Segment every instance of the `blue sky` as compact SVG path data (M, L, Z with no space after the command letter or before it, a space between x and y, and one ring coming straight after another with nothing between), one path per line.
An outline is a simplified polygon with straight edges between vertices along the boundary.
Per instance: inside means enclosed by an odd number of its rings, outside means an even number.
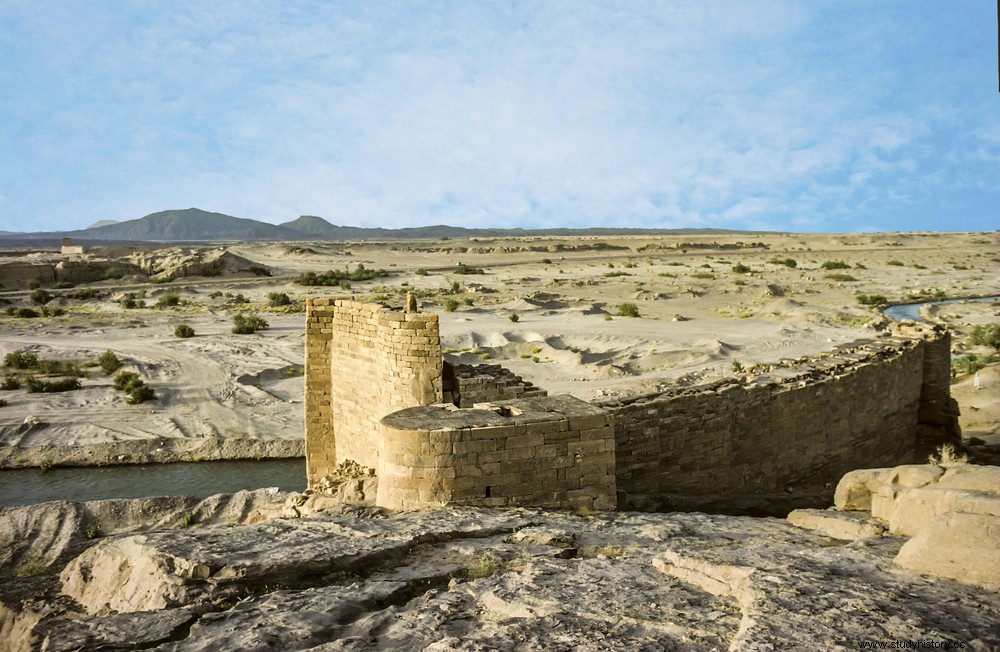
M254 0L157 1L0 0L0 230L65 230L106 219L127 220L165 209L193 207L276 223L313 213L338 224L395 227L444 223L461 226L577 226L706 227L802 231L993 230L1000 228L1000 95L997 91L996 3L985 0L700 0L604 2L569 0L419 2Z

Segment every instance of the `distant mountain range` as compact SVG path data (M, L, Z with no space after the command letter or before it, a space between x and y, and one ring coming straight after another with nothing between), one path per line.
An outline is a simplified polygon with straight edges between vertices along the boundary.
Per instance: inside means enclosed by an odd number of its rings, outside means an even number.
M158 212L137 219L122 221L102 220L85 229L61 232L0 232L0 241L49 241L68 237L80 242L199 242L416 239L488 237L511 237L535 235L562 236L659 235L749 233L722 229L631 229L625 228L489 229L456 227L441 225L395 229L337 226L320 217L305 215L291 221L278 225L193 208Z

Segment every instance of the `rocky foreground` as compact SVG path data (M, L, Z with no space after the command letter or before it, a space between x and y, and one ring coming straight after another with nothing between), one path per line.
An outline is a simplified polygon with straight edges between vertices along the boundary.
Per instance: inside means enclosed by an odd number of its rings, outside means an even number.
M367 650L372 649L483 650L688 650L859 649L861 642L926 641L961 643L969 650L1000 650L1000 468L969 465L951 468L924 465L853 472L837 488L837 510L801 510L787 520L684 513L597 513L451 508L394 514L320 495L245 492L198 501L186 498L53 503L0 510L0 611L0 645L12 650Z

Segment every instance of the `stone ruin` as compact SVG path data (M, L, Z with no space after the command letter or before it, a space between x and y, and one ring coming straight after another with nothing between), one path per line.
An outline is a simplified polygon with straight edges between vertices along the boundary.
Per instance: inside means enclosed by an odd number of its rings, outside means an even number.
M413 304L403 311L342 298L314 298L307 300L305 422L308 483L317 489L345 463L361 464L379 478L375 504L395 510L445 505L570 507L592 509L710 509L721 501L730 507L744 500L750 513L759 502L827 505L837 480L852 469L910 462L917 451L958 436L957 408L949 393L950 337L947 330L919 325L900 326L890 335L844 345L822 355L758 367L745 376L616 401L587 402L568 395L552 396L497 365L451 365L443 360L437 314L417 312Z

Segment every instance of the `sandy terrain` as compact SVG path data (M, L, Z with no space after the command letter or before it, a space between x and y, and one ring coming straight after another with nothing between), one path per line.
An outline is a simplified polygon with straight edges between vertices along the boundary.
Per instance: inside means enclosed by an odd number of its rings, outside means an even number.
M249 244L227 247L233 256L272 269L271 278L230 270L217 277L189 276L153 285L143 275L76 286L99 289L101 297L81 301L57 298L48 305L66 310L62 316L27 319L0 313L0 356L21 348L44 358L89 362L109 348L156 390L157 400L130 406L99 368L91 368L81 390L49 394L0 390L0 465L36 465L39 446L58 463L63 447L109 446L97 462L113 462L118 448L137 441L193 457L208 456L225 441L286 441L291 455L302 438L303 300L308 296L344 294L401 305L407 290L416 293L423 309L441 314L442 344L450 361L500 363L552 393L570 393L585 399L646 391L671 382L692 382L733 373L733 366L810 355L874 333L886 320L880 313L857 302L857 294L881 294L894 303L926 296L968 297L997 294L1000 283L1000 238L995 234L883 234L483 239L373 243ZM995 365L982 371L978 390L969 376L956 385L967 433L991 442L1000 438L1000 372ZM924 313L955 327L957 349L971 325L1000 321L996 304L947 304ZM386 278L351 283L350 289L305 287L291 281L300 272L357 267L390 271ZM151 307L163 293L178 292L187 306L124 310L116 301L127 291L143 293ZM271 328L251 335L231 334L231 317L242 309L263 314ZM15 306L33 306L28 290L0 288L0 298ZM168 273L183 277L184 264L175 247L163 247ZM269 292L286 292L294 301L293 307L267 308ZM179 340L172 331L180 322L193 326L197 336ZM635 303L639 318L618 316L621 303ZM226 295L244 294L252 304L228 305ZM458 264L484 269L484 274L455 274ZM823 269L829 261L844 261L846 269ZM447 300L458 302L453 312L444 309ZM226 455L238 455L239 446L229 446ZM770 261L794 259L795 267ZM88 257L102 258L97 248Z

